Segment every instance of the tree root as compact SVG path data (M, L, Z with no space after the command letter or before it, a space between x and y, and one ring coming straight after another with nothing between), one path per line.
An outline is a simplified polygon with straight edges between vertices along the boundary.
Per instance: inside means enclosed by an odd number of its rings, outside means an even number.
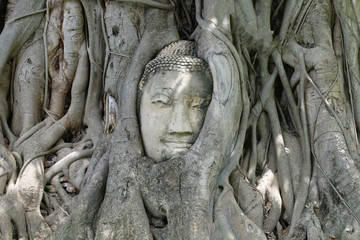
M102 77L104 73L104 37L101 33L103 29L102 21L98 21L101 17L101 10L96 0L81 1L83 7L85 12L88 34L87 39L88 45L87 49L90 60L90 76L88 90L84 115L84 124L89 127L90 137L95 146L102 136L102 99L103 85Z
M116 0L120 2L125 2L140 3L145 5L149 7L156 8L163 10L172 11L175 9L175 5L173 1L171 0L170 0L170 4L163 4L156 1L150 0Z
M94 149L88 149L86 150L76 151L69 154L65 157L60 160L54 165L50 168L49 168L45 174L45 182L47 182L51 179L58 173L62 171L63 171L68 180L70 178L67 170L71 164L73 162L81 159L90 157L93 153Z
M29 164L34 160L40 157L50 154L54 153L63 148L73 147L75 145L71 143L65 143L60 145L59 145L47 151L35 154L34 156L29 159L25 161L25 163L21 169L19 175L19 177L21 177L24 171Z
M21 136L14 142L13 147L15 149L37 132L44 127L45 127L46 123L45 121L42 121L40 122L34 126Z

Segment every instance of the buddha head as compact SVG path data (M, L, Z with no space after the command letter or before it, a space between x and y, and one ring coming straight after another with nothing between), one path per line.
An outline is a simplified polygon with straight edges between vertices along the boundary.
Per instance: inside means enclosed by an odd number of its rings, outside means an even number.
M155 59L151 61L146 65L145 70L139 85L138 103L141 133L146 155L157 162L165 161L176 155L185 153L190 148L197 138L201 130L212 94L212 77L207 63L196 56L196 50L194 42L182 40L172 43L159 52Z

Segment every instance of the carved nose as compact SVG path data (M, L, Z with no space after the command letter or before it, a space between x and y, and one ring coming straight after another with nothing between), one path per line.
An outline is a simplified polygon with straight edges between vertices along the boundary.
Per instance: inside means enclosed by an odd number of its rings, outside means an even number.
M189 117L189 113L183 103L176 103L174 107L169 126L169 133L172 134L191 134L193 133Z

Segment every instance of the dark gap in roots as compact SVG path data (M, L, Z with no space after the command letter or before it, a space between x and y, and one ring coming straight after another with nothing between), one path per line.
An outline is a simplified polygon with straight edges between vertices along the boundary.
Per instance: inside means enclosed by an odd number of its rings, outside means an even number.
M344 80L344 89L345 87L344 93L346 97L346 99L350 104L352 100L352 96L349 96L354 93L352 92L352 87L349 85L351 81L351 79L349 79L349 77L352 73L350 72L353 70L349 70L347 62L348 61L344 56L344 60L342 64ZM359 60L360 58L360 50L359 52ZM359 68L360 66L360 60L359 62Z
M281 215L279 219L279 222L282 227L282 229L286 229L290 226L289 221L290 223L291 219L287 219L286 214L286 212L284 206L283 206L281 211Z
M12 230L13 234L12 239L19 239L19 237L17 233L18 232L16 227L15 222L11 221L12 227L13 225Z
M5 196L6 195L9 184L10 179L10 178L6 180L8 181L6 181L4 190L3 195Z
M251 141L246 141L245 140L244 145L243 149L245 150L246 149L251 149L252 145ZM245 139L251 139L251 128L248 128L246 132ZM244 152L243 157L245 154Z
M271 30L274 31L274 36L278 35L279 33L283 17L286 3L286 1L280 0L275 0L272 5L271 16L270 24L271 26ZM283 5L280 5L281 4Z
M44 195L46 194L43 194L43 198L40 205L40 212L42 216L43 217L45 218L51 214L54 210L53 208L50 209L47 205L46 201L44 199Z
M193 33L197 26L197 23L195 13L195 0L180 0L177 5L176 8L176 16L175 18L177 22L177 25L179 33L181 39L189 39L190 35Z
M64 115L67 113L70 107L71 103L71 87L67 93L65 105L64 111Z
M156 217L151 214L145 206L145 208L149 221L150 226L155 228L160 229L164 228L168 225L168 221L166 216L166 212L163 212L161 213L165 216L162 218ZM165 209L163 210L165 211Z
M287 125L286 128L294 133L296 132L296 129L294 123L292 122L290 110L288 100L285 93L284 89L280 81L278 81L280 86L276 85L276 88L279 88L277 92L277 98L280 106L284 114ZM292 76L294 72L294 69L290 66L284 63L284 68L287 76ZM293 91L296 104L298 104L298 100L297 93L296 91ZM293 89L294 90L296 87Z
M165 228L168 224L167 218L163 219L158 218L151 216L149 218L150 227L151 226L155 228L162 229L160 228Z
M53 64L53 66L56 71L58 72L60 68L60 58L58 54L54 57Z
M283 95L284 89L280 80L278 76L277 79L275 82L274 86L274 90L275 98L280 102Z
M119 31L119 27L116 25L112 27L112 35L116 37L117 35L118 37Z
M3 29L5 24L6 9L8 2L7 0L3 0L1 1L0 2L0 31L1 33Z

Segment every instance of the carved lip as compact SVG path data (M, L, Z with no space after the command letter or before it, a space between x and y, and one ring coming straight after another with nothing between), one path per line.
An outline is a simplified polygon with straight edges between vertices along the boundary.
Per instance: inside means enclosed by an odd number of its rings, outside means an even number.
M168 146L173 148L182 149L187 149L191 147L193 143L188 140L180 140L170 139L172 140L168 139L164 139L163 142Z
M185 148L187 149L191 147L192 145L191 143L185 142L179 142L169 141L165 141L165 144L169 146L169 147L178 148Z

